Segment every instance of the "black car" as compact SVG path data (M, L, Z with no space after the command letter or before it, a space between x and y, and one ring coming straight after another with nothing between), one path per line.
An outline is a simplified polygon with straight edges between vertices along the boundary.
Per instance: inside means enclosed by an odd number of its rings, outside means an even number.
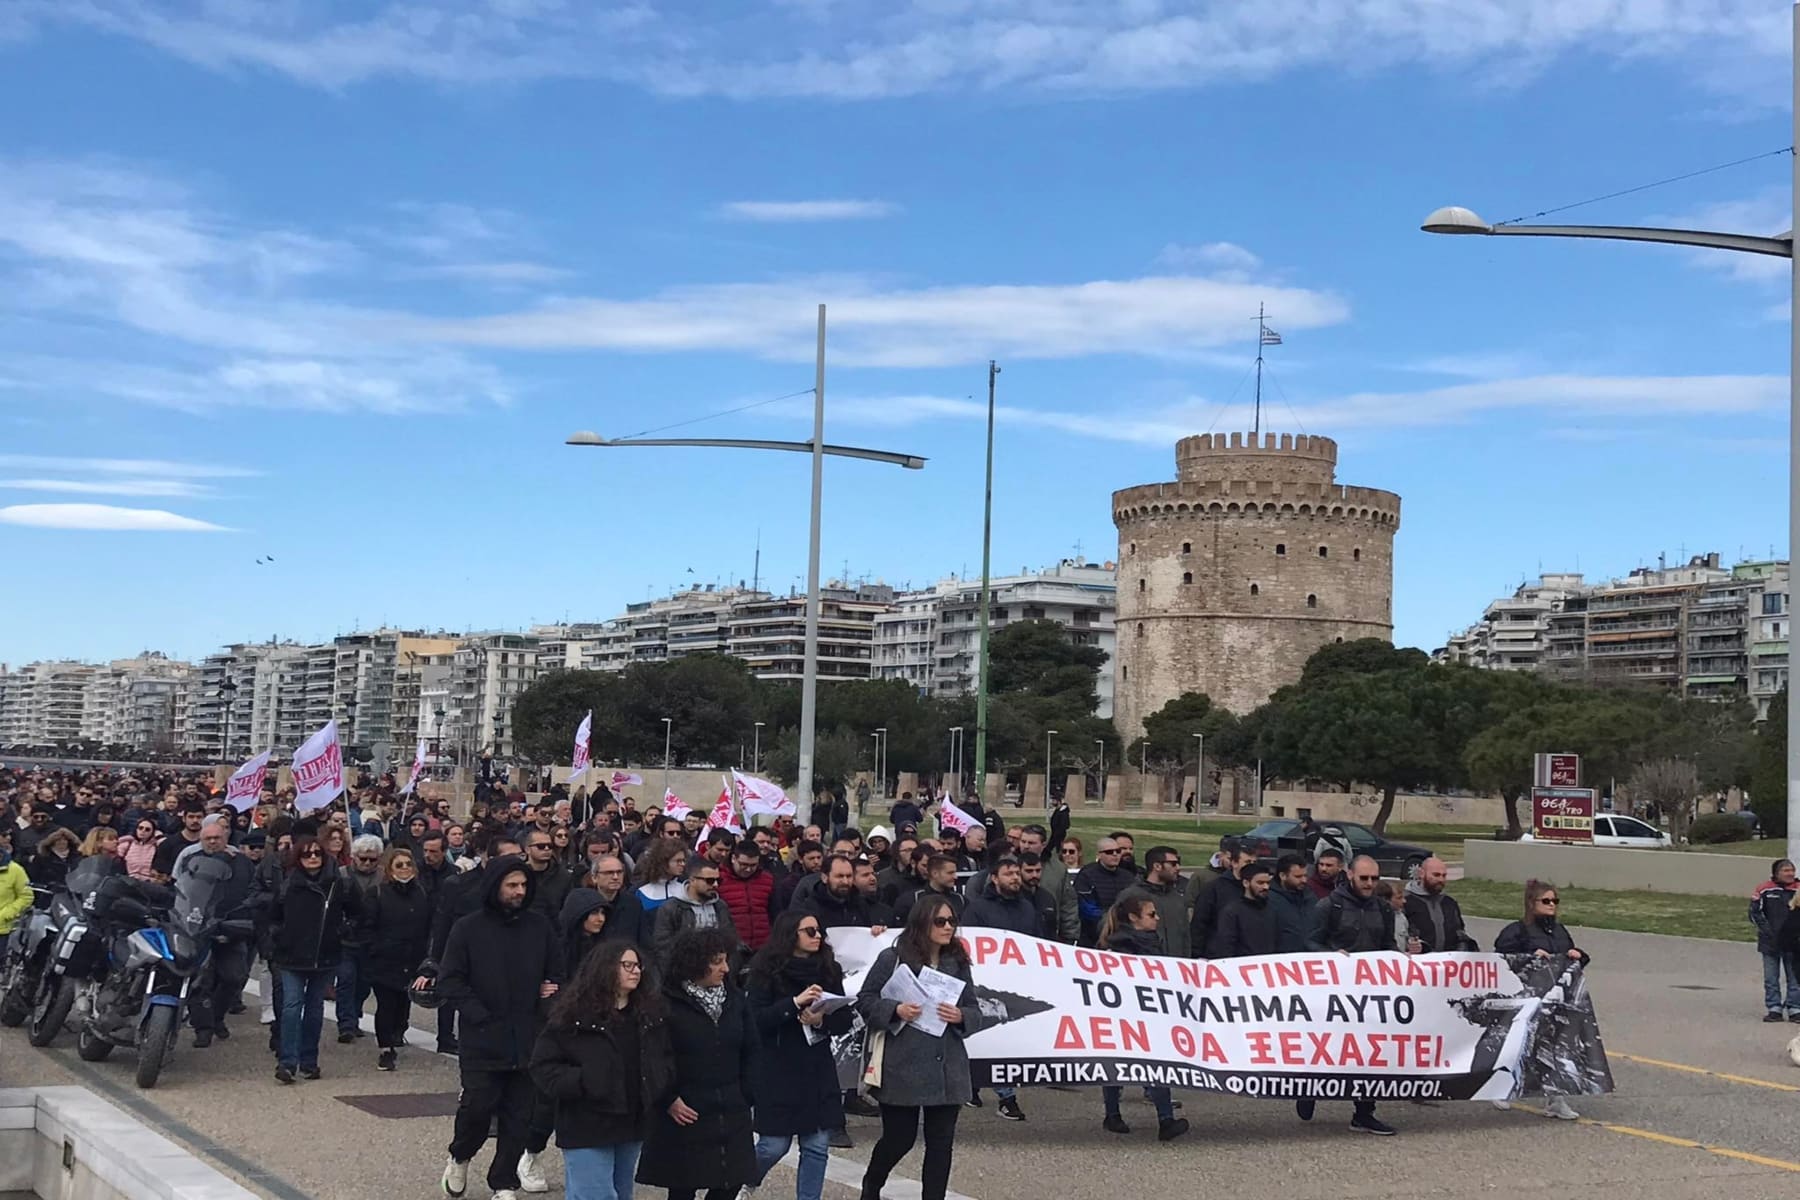
M1376 860L1383 876L1407 879L1418 863L1436 854L1431 848L1388 840L1362 824L1342 821L1320 821L1319 827L1327 840L1349 846L1353 854L1370 856ZM1300 833L1301 823L1298 819L1277 819L1264 822L1241 837L1259 857L1272 857L1289 851L1306 853L1305 840Z

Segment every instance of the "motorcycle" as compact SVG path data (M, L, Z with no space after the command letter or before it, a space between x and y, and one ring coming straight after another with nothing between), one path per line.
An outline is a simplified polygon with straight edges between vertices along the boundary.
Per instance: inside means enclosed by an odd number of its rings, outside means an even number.
M28 1040L33 1047L48 1047L65 1027L82 981L105 971L103 924L95 905L108 891L121 887L152 887L131 881L120 861L112 856L96 856L83 861L70 871L63 888L53 895L48 908L47 949L29 1011Z
M11 1028L21 1026L31 1013L40 988L44 965L48 955L52 922L48 906L51 896L51 889L32 884L35 905L18 919L0 963L0 1025Z
M215 940L249 937L254 927L250 920L214 920L213 901L222 883L231 877L229 865L202 855L177 870L173 904L166 916L160 916L148 905L127 896L113 902L117 915L137 919L115 926L106 946L107 970L82 984L76 1000L77 1052L84 1061L103 1061L116 1048L133 1048L137 1051L136 1082L141 1089L154 1087L173 1050L193 979L201 971Z

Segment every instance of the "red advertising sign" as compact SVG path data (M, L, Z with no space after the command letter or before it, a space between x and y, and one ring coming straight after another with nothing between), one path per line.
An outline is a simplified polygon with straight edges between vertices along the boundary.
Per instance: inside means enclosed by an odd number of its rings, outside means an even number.
M1596 792L1592 789L1553 787L1537 787L1532 790L1532 830L1535 840L1592 844L1596 806Z
M1581 783L1580 776L1580 756L1573 753L1553 752L1534 755L1534 785L1540 787L1565 788L1579 788Z

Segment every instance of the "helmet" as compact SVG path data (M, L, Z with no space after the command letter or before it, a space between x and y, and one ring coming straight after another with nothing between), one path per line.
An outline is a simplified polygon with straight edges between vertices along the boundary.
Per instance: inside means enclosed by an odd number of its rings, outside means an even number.
M441 997L437 989L437 974L435 966L428 965L421 968L418 976L409 990L410 999L412 1004L425 1009L437 1009L441 1003Z

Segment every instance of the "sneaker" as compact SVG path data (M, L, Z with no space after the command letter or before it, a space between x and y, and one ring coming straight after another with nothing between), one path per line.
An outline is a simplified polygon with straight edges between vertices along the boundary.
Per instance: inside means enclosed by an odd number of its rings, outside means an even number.
M1553 1096L1549 1100L1544 1110L1544 1116L1565 1121L1573 1121L1578 1119L1578 1115L1563 1096Z
M1513 1106L1510 1100L1496 1100L1492 1102L1494 1108L1501 1111L1510 1111Z
M1296 1100L1296 1112L1301 1121L1311 1121L1315 1115L1316 1107L1316 1101L1309 1099Z
M441 1179L441 1188L446 1195L455 1198L463 1196L467 1185L469 1163L448 1158Z
M340 1044L352 1044L357 1038L357 1033L350 1030L340 1030L337 1036L337 1042Z
M1800 1024L1800 1010L1796 1010L1789 1013L1787 1018L1788 1022L1793 1023Z
M541 1193L549 1191L549 1185L542 1173L538 1163L538 1156L528 1151L522 1155L516 1171L520 1181L519 1190L529 1193Z
M301 1078L315 1081L321 1079L321 1071L318 1065L313 1065L309 1066L302 1066L299 1071Z
M834 1149L854 1149L854 1141L845 1129L834 1129L829 1132L829 1146Z
M863 1117L878 1117L882 1114L878 1105L859 1095L854 1095L843 1103L843 1111L848 1115Z
M980 1109L984 1107L984 1102L978 1090L972 1096L970 1100L966 1102L966 1107L974 1109Z
M292 1084L295 1079L295 1073L293 1068L286 1065L279 1065L275 1072L275 1078L277 1082L286 1085Z
M194 1034L192 1044L196 1049L209 1047L213 1040L213 1031L209 1029L197 1029Z
M1372 1115L1355 1115L1350 1124L1350 1128L1353 1132L1357 1132L1386 1137L1396 1135L1397 1131L1378 1118Z
M397 1050L393 1048L387 1048L382 1050L378 1058L378 1071L395 1071L397 1064Z
M1121 1115L1107 1115L1103 1121L1103 1130L1117 1134L1130 1134L1130 1128Z
M1158 1130L1158 1140L1162 1142L1170 1141L1180 1137L1188 1132L1190 1128L1189 1122L1182 1118L1168 1118L1159 1121Z
M1015 1096L999 1100L997 1107L997 1113L1003 1119L1010 1121L1022 1122L1027 1119Z
M1782 1012L1778 1010L1771 1010L1766 1013L1763 1019L1764 1023L1782 1023L1784 1019Z

